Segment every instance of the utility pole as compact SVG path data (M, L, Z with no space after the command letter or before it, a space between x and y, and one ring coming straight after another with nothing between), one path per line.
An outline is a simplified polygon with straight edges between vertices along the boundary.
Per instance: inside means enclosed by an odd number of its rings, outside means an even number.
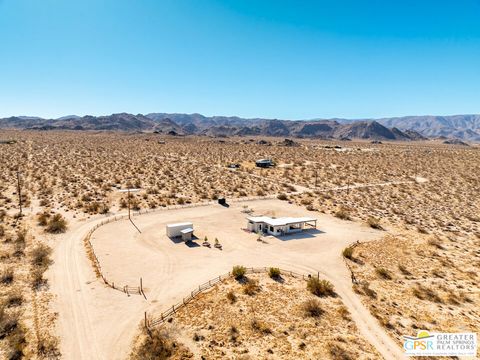
M128 188L127 202L128 204L128 216L129 220L131 220L130 209L130 188Z
M19 215L21 218L22 214L22 199L21 194L20 177L20 171L17 170L16 175L17 173L17 189L19 205Z
M318 179L317 169L315 169L315 188L317 188L317 177Z

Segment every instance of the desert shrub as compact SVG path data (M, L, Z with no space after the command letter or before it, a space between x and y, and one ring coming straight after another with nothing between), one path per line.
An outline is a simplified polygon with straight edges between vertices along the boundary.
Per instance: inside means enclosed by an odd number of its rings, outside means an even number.
M369 217L367 220L367 224L372 228L380 230L383 230L383 228L380 224L380 220L374 217Z
M244 278L246 273L246 269L244 266L236 265L232 268L232 274L236 280L240 280Z
M338 308L338 313L342 319L349 321L351 321L350 313L348 309L344 306L342 304L342 306Z
M243 286L243 292L247 295L252 296L256 294L259 290L260 288L257 280L252 279L248 279Z
M403 275L411 275L411 273L404 265L400 264L399 263L398 268Z
M320 302L316 299L312 299L305 301L302 305L302 309L306 317L317 317L321 316L324 312L324 311L321 307L321 306Z
M376 268L375 271L378 276L383 279L390 280L392 279L392 277L389 271L384 268Z
M347 247L343 249L342 253L343 257L344 257L351 260L353 259L353 255L354 249L353 247Z
M271 328L266 323L262 321L257 319L253 319L251 322L251 328L256 331L266 335L267 334L271 334L272 332Z
M332 360L353 360L354 356L347 351L344 346L344 345L338 342L330 342L327 346Z
M40 267L45 269L50 265L51 259L50 261L50 256L52 251L51 248L44 244L37 244L32 250L30 256L31 254L31 264L37 267Z
M0 282L5 285L11 284L13 281L14 277L14 273L12 268L6 268L5 270L4 268L0 274Z
M275 279L279 279L281 276L281 272L279 268L271 267L269 269L269 273L268 273L270 278Z
M65 232L67 228L67 224L65 219L64 218L61 214L55 214L48 222L47 226L45 230L46 232L51 233L58 234L56 233L61 233Z
M373 299L375 299L377 298L377 294L374 290L370 288L370 284L368 282L364 282L361 284L361 288L364 294L369 297Z
M236 326L232 325L229 330L230 334L230 337L232 342L236 342L240 334Z
M26 337L26 333L25 329L21 324L17 324L17 325L8 335L6 343L6 358L10 360L19 360L25 357L24 349L27 343Z
M15 243L20 244L25 244L26 242L27 235L27 231L24 229L22 229L17 232L15 240Z
M19 324L19 316L17 312L7 312L3 304L0 308L0 339L2 339L9 335L10 333L16 329Z
M131 358L137 360L161 360L168 359L174 355L175 351L176 344L172 340L168 334L157 329L152 329L149 336L145 333L140 344L133 349L131 356Z
M31 283L32 289L37 290L41 288L42 286L46 284L46 279L43 277L44 269L35 268L30 272L31 278Z
M340 219L345 220L351 220L351 216L349 211L347 208L343 207L342 207L334 213L334 216Z
M22 305L24 299L22 293L17 289L18 290L13 290L7 293L5 298L4 305L9 308L10 307L14 307Z
M412 293L413 291L414 296L422 300L427 300L432 302L441 303L443 302L439 295L438 294L434 289L424 286L417 284L417 287L413 288Z
M418 227L417 225L417 231L422 234L428 234L428 230L425 228L419 225Z
M230 302L232 304L236 302L237 298L234 292L233 291L229 291L226 296L227 298Z
M51 217L50 213L46 212L41 212L43 213L38 214L37 219L38 225L43 226L47 226L49 218Z
M121 198L119 202L119 207L122 209L124 209L128 207L128 202L123 198Z
M445 249L440 242L440 240L439 239L435 237L428 240L428 245L435 247L440 250L444 250Z
M277 199L282 200L288 200L288 198L286 194L282 193L281 193L277 195Z
M5 235L5 230L3 226L4 225L0 225L0 238L3 238Z
M313 294L320 297L333 296L335 295L333 284L327 280L319 280L319 279L315 277L311 277L307 282L307 289Z
M311 205L312 203L312 199L302 199L300 202L301 204L305 206L307 205Z

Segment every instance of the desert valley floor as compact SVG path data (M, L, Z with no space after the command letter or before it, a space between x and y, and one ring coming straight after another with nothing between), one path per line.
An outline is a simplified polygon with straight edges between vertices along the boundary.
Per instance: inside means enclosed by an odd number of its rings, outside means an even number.
M480 148L440 144L434 141L382 143L317 140L284 141L280 139L187 137L101 132L1 131L1 138L12 141L0 145L2 162L0 179L1 301L0 355L22 352L27 358L99 359L182 358L260 358L403 359L402 335L416 335L417 329L478 332L480 328L480 294L478 268L480 264ZM317 228L286 236L261 235L246 231L248 214L273 217L312 217L317 219ZM199 286L230 272L235 265L246 266L247 274L241 277L226 276L157 324L153 321L194 292ZM197 239L190 244L168 238L164 230L167 224L192 221ZM307 290L312 277L331 290L320 294ZM277 166L265 169L255 167L255 159L272 158ZM269 268L278 268L282 275L269 277ZM229 206L221 206L216 199L225 197ZM127 220L127 206L131 205L132 221ZM160 349L163 357L147 357ZM19 216L19 190L23 216ZM128 196L127 188L139 189ZM265 271L248 272L249 267ZM147 332L144 324L154 324Z

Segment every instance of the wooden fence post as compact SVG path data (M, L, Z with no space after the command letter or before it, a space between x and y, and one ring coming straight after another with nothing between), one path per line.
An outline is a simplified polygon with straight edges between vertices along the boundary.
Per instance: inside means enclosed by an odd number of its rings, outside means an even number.
M140 279L140 290L143 294L143 289L142 276Z
M145 326L148 330L147 314L145 310L144 315Z

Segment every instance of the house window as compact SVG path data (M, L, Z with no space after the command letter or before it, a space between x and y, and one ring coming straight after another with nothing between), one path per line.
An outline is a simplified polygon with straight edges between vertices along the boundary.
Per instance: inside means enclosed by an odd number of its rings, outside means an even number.
M273 226L270 226L270 231L273 232L274 230Z

